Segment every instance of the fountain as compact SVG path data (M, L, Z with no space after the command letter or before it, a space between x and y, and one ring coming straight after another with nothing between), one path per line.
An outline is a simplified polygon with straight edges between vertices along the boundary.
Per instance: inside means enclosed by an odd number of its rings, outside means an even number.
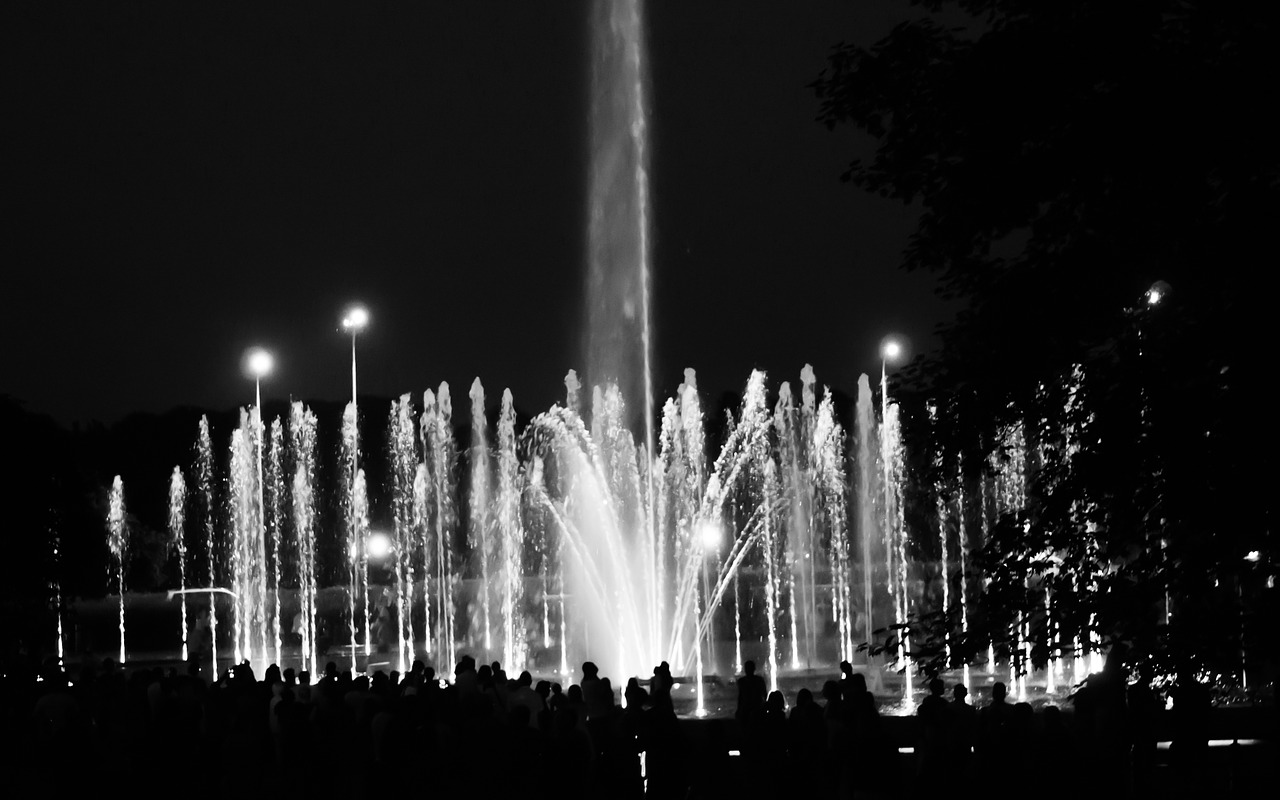
M125 632L125 569L127 560L128 530L126 522L122 479L120 475L116 475L113 480L109 501L109 507L107 520L108 536L108 546L114 567L119 599L119 663L123 665L126 661Z
M171 478L169 494L169 503L168 524L171 547L176 556L179 569L179 581L181 600L181 657L184 662L188 660L188 632L186 594L186 574L185 513L186 491L185 480L179 467L175 466Z
M318 674L316 597L318 589L316 574L315 447L317 421L315 415L300 402L292 402L290 412L290 436L291 462L294 466L291 499L295 558L297 567L298 613L297 632L300 638L302 665L313 675Z
M463 650L501 660L508 671L539 670L572 679L573 665L590 658L614 679L646 675L663 659L694 685L698 712L705 712L704 677L749 659L763 661L772 691L784 676L858 660L873 690L901 672L904 708L910 709L914 683L910 627L930 602L917 581L934 571L913 561L912 533L936 541L942 610L958 605L960 634L969 632L969 550L986 544L995 523L1026 508L1029 447L1021 423L1003 431L993 454L982 453L982 487L967 494L964 453L956 458L954 487L947 485L945 453L933 452L932 523L927 531L909 531L906 510L907 471L902 409L890 399L884 372L878 410L868 376L860 378L849 432L832 395L806 363L797 387L781 382L772 407L764 372L752 372L722 437L711 437L693 369L656 414L653 388L644 20L640 0L597 0L592 9L589 215L587 223L587 388L569 371L564 402L537 415L520 431L511 392L504 390L492 432L480 378L470 386L470 440L460 453L448 384L424 392L419 413L407 393L391 403L386 443L392 536L387 586L370 585L370 518L384 509L371 508L359 432L353 337L352 396L342 415L334 492L339 524L323 525L316 417L299 402L265 434L259 406L243 412L227 446L226 524L215 514L215 449L207 420L201 419L195 472L208 557L209 592L226 582L233 597L234 657L260 664L292 660L315 673L321 658L321 629L346 625L351 669L374 653L369 609L375 592L391 600L396 618L394 665L404 672L421 655L447 669ZM1013 624L1009 665L1015 696L1025 697L1032 621L1022 617ZM123 662L125 530L117 477L109 526L121 595L121 658ZM341 612L320 602L325 569L343 572ZM316 538L332 529L342 563L326 564ZM185 556L180 510L169 526L181 562ZM182 508L185 484L175 468L170 507ZM971 509L980 521L981 541L970 542L965 515ZM718 640L732 624L732 665ZM210 623L217 667L216 609L211 596ZM287 645L282 622L292 607L297 609ZM1045 589L1045 618L1053 616L1053 596ZM1088 630L1076 656L1096 640ZM953 599L952 556L959 573ZM994 674L995 644L987 657Z

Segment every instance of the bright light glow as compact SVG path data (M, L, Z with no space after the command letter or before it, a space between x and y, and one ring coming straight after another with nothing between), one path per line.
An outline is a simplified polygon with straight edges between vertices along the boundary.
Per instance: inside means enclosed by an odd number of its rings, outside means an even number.
M390 554L392 547L391 540L385 533L375 532L370 535L367 544L366 550L368 557L375 560L379 560L386 557Z
M897 339L891 336L882 340L881 347L881 354L884 361L889 362L894 362L901 358L903 354L903 344Z
M699 530L699 535L702 546L706 550L714 550L718 548L723 540L723 532L722 528L718 523L709 520L702 523Z
M1256 550L1250 552L1243 558L1247 561L1255 563L1260 560L1260 552Z
M271 372L273 368L273 358L269 352L261 348L254 348L247 353L246 359L245 363L249 374L256 379L260 379Z
M356 305L349 308L342 322L343 328L354 332L358 332L366 326L369 320L369 312L362 306Z
M1153 306L1157 305L1170 293L1171 289L1170 285L1164 281L1155 281L1145 294L1146 301L1148 305Z

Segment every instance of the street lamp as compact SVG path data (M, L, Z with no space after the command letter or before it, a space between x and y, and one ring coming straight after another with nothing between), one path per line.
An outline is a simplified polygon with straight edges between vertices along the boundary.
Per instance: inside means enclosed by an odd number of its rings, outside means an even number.
M351 374L353 425L351 446L352 464L350 479L350 523L353 540L356 534L355 529L358 522L355 505L355 498L358 469L358 414L357 387L356 336L365 328L369 321L369 312L359 303L349 306L342 321L342 328L351 334ZM371 645L369 638L368 579L368 553L356 551L361 564L361 576L365 597L365 656L371 655ZM351 578L352 652L353 669L355 664L355 600L357 592L356 579L356 566L353 559Z
M274 364L273 356L263 348L252 348L246 355L246 366L255 383L255 403L253 415L253 423L255 442L257 481L256 499L257 503L257 542L262 549L262 560L265 565L265 509L263 489L263 457L264 439L263 420L261 410L261 380L272 372ZM265 602L265 586L262 595L258 602ZM262 642L265 657L266 641ZM262 580L265 581L265 569Z
M903 344L895 337L891 335L882 339L880 346L882 369L881 383L882 405L881 446L882 480L884 499L884 531L887 539L892 547L895 510L893 505L891 451L889 439L889 396L887 378L887 365L891 362L896 363L903 355ZM902 661L904 654L903 640L899 635L898 642L898 660ZM902 591L900 586L895 588L895 607L899 606L896 593ZM904 620L895 617L895 623L900 625ZM890 585L894 585L891 574Z
M369 321L369 313L362 305L356 304L348 309L342 321L343 329L350 332L352 340L352 390L353 404L357 403L356 362L356 335L363 330Z

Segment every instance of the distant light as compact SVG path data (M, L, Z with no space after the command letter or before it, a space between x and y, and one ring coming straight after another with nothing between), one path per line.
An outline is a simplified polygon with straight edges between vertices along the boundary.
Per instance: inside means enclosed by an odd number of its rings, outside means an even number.
M358 332L366 326L369 320L369 313L362 305L356 305L349 308L342 322L343 328L354 332Z
M386 557L391 553L392 545L390 538L384 533L376 532L371 534L368 540L366 551L369 558L376 560L380 560Z
M255 348L250 350L247 354L245 363L250 376L259 379L269 374L273 368L273 358L269 352L261 348Z
M727 752L730 757L737 757L741 756L741 751L736 749L732 749Z
M715 550L720 546L723 540L724 536L722 527L716 521L707 520L702 523L699 530L699 538L702 545L705 550Z
M1257 563L1260 559L1260 551L1254 550L1248 553L1244 558L1245 560L1250 562Z

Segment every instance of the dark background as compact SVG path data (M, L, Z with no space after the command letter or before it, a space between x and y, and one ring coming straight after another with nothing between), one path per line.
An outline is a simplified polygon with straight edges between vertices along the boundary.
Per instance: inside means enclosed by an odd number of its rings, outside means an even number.
M349 343L338 326L344 304L360 298L374 317L360 341L360 393L386 398L448 380L461 397L475 375L485 381L493 405L504 386L528 414L562 399L565 370L581 367L585 186L587 10L584 2L179 4L56 2L7 5L3 13L6 336L0 391L65 424L189 406L223 409L252 402L252 387L239 371L242 352L257 343L274 350L278 370L263 386L265 399L340 400L349 393ZM740 389L753 366L796 382L802 364L813 362L820 382L852 394L859 372L878 370L877 341L888 331L904 332L923 350L950 308L933 297L930 277L895 270L916 212L839 181L848 159L872 148L854 132L820 127L812 83L837 40L871 43L912 12L905 3L649 3L657 392L668 396L692 366L710 396Z

